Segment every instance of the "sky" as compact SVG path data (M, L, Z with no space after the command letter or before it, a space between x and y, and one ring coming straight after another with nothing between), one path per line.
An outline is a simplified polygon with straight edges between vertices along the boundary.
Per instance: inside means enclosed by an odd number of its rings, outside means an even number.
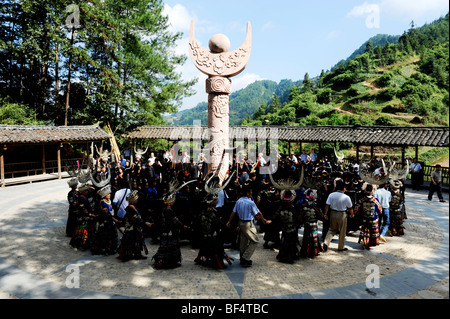
M197 93L193 96L184 99L179 111L194 107L200 102L207 102L207 95L205 91L205 81L207 76L199 72L189 57L188 48L189 31L191 20L195 22L195 37L201 46L208 49L209 39L216 34L225 34L231 41L230 51L237 49L245 40L248 21L252 25L252 46L250 59L244 71L236 77L232 77L232 92L237 91L258 80L270 80L278 82L284 79L295 81L302 80L306 73L312 78L330 69L341 60L347 58L366 41L377 34L400 35L409 29L412 20L417 28L433 21L450 12L448 0L377 0L373 1L345 0L302 1L298 0L164 0L164 14L169 16L170 31L183 33L182 39L177 42L173 52L183 54L189 58L178 70L184 80L199 79L194 89Z

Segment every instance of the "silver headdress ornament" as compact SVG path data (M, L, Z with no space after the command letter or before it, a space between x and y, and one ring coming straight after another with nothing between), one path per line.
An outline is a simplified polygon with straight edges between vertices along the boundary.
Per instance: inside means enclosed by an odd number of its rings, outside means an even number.
M77 186L79 182L78 179L79 178L74 177L72 178L67 182L70 188Z
M299 188L302 184L304 179L304 167L302 167L302 170L300 178L298 181L296 181L290 178L286 179L283 179L276 182L273 177L271 172L268 174L272 183L273 186L281 190L295 190Z
M86 191L89 191L89 185L87 184L82 184L78 186L78 190L81 194L82 193Z
M407 159L406 163L406 167L402 169L397 169L393 166L396 164L392 165L389 182L391 186L395 189L397 189L402 186L402 179L406 179L407 176L409 172L409 162Z
M216 177L214 174L206 181L205 186L205 191L209 194L218 194L221 190L225 189L228 184L232 179L232 178L235 174L235 170L228 178L226 182L220 187L216 187L219 185L217 183L214 188L210 186L209 185L213 178Z
M89 174L90 180L94 186L95 185L98 188L102 188L109 184L111 179L111 175L109 167L108 169L108 173L106 177L104 174L100 174L100 181L97 181L93 176L91 172Z
M68 168L67 173L71 176L78 179L78 181L80 184L84 184L88 182L90 178L90 168L88 165L86 169L82 169L81 167L83 166L83 162L82 165L77 167L76 168L72 166L73 167Z
M98 191L98 194L103 198L109 194L111 194L111 185L108 185L102 188Z
M183 183L180 187L180 183L176 180L173 181L169 183L169 190L163 197L164 202L170 203L172 204L175 200L176 199L175 197L177 192L187 185L198 180L194 179L190 181Z
M302 185L307 189L314 189L316 190L320 188L320 185L321 179L318 178L312 175L308 174L306 177L305 175L303 181Z
M95 146L96 150L102 162L108 162L110 155L111 157L112 152L110 152L107 150L103 150L103 148L102 146L100 153L96 145Z
M219 192L226 188L226 187L232 179L235 174L235 172L233 172L227 179L223 185L219 187L219 178L213 174L212 175L206 182L205 185L205 190L207 194L203 201L209 206L216 206L218 200L218 196ZM216 177L215 181L213 178Z
M139 196L139 194L137 190L133 190L126 198L128 202L133 203L134 203L138 200Z
M136 150L136 147L134 147L134 150L136 158L142 158L143 155L147 152L148 148L148 145L145 150L139 149Z
M383 159L382 160L383 170L385 174L384 176L377 174L373 172L369 172L367 168L369 164L365 163L362 165L364 169L360 169L359 174L360 178L366 182L370 184L376 185L380 185L384 184L388 181L390 177L390 173L386 168L386 166Z
M342 152L339 154L337 153L336 148L334 148L334 152L338 163L341 164L342 164L345 156Z

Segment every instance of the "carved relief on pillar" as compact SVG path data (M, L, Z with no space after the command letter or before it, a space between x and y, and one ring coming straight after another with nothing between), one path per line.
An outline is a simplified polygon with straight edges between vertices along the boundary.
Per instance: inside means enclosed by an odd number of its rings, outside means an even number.
M221 94L222 95L216 95L210 94L208 97L208 106L212 113L211 115L214 117L219 118L225 120L228 118L229 110L229 97L230 96ZM228 122L227 125L228 127Z
M192 21L190 30L189 41L189 54L195 65L198 69L209 77L206 81L206 91L208 94L208 124L209 134L210 160L209 171L220 177L221 183L225 178L227 173L229 162L229 155L226 151L229 146L229 94L231 94L231 81L229 77L235 76L242 72L249 60L251 51L251 26L249 22L247 25L247 35L245 40L239 48L229 53L230 41L225 35L219 34L212 37L209 42L210 51L202 47L195 38L194 29L194 21Z
M247 25L247 34L246 38L240 47L234 51L228 52L228 48L220 48L219 50L215 49L215 51L211 52L201 46L195 38L194 27L194 21L192 21L190 29L189 46L189 54L195 65L201 72L208 75L231 76L235 76L242 72L249 61L251 50L251 39L252 35L250 22Z
M206 93L219 93L230 94L231 92L231 80L225 77L211 77L206 80Z

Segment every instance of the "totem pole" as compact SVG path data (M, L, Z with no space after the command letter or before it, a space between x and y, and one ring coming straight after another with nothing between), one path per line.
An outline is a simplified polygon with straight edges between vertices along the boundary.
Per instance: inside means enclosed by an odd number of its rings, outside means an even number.
M229 39L224 34L216 34L209 41L209 51L199 45L195 38L194 29L194 21L191 21L189 41L189 54L195 65L200 71L208 76L206 83L206 91L208 94L208 116L209 148L210 152L208 160L209 164L209 172L220 178L220 185L225 180L229 164L229 155L227 151L229 148L229 95L231 92L231 82L230 77L235 76L242 72L245 68L250 58L251 46L251 25L248 21L246 39L240 47L232 52L228 52L230 45Z

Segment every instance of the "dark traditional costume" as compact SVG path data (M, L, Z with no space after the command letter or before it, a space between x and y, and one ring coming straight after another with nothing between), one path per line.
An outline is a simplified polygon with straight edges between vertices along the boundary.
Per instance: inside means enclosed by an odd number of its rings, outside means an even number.
M72 247L85 250L90 248L91 240L90 236L94 233L95 229L94 216L94 210L91 206L90 201L87 195L89 191L89 185L85 184L80 186L78 190L79 190L80 194L78 204L79 202L76 218L77 218L75 231L71 239L70 244Z
M123 222L125 228L118 250L120 260L127 261L133 259L142 259L147 258L141 254L144 252L147 256L148 251L144 241L143 228L145 223L138 211L135 205L137 204L138 198L138 191L134 191L126 198L129 203L125 210L126 211Z
M317 195L317 191L309 189L306 193L306 200L302 203L301 208L301 219L303 223L304 227L302 246L300 252L300 256L305 257L313 258L323 251L323 249L320 243L318 233L318 220L322 218L322 213L319 207L315 202Z
M78 180L77 178L73 178L68 181L68 184L71 189L67 195L67 199L69 204L67 221L66 226L66 235L70 237L72 237L75 231L77 223L77 216L79 207L78 202L79 194L77 190Z
M181 265L182 258L179 241L179 230L183 225L180 220L176 217L175 213L170 206L166 206L162 211L159 219L161 233L160 234L160 246L152 259L154 262L155 269L162 269L173 268Z
M218 215L214 205L204 207L198 217L200 220L202 238L198 255L194 262L217 269L225 269L224 259L231 264L231 258L225 253L224 248L222 234L222 230L224 226Z
M370 195L366 196L359 200L358 204L356 206L356 214L361 214L362 218L362 223L359 240L358 242L362 244L362 249L370 249L370 247L376 246L380 244L379 229L379 215L382 214L382 208L377 199L371 195L372 194L372 185L366 185L366 194L370 194Z
M403 202L403 197L400 191L400 186L396 187L391 184L391 200L389 209L390 215L390 221L389 230L391 235L396 236L404 235L403 216L402 210Z
M282 199L281 206L275 213L273 219L279 218L282 232L279 252L276 257L279 262L292 263L299 258L298 239L298 232L300 224L300 212L293 204L296 196L294 191L287 191L283 190L281 193Z
M97 206L97 229L95 233L92 238L91 247L91 252L94 254L103 254L107 255L111 254L115 254L117 250L118 240L117 230L115 225L114 214L111 201L107 196L107 195L111 194L111 186L107 186L98 191L102 199Z
M258 206L265 219L270 219L280 206L280 193L278 189L271 187L268 191L264 191L260 193L259 198L259 202ZM269 248L269 242L273 242L275 246L279 246L281 241L280 235L281 227L281 223L279 219L274 219L272 223L261 226L264 233L264 248Z

